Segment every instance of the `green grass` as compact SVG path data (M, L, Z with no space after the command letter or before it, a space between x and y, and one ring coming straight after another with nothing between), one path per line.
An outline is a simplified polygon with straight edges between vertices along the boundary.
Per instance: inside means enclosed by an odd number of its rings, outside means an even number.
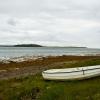
M70 63L65 63L65 67L80 67L89 66L96 65L100 65L100 59L90 59L88 60L78 61Z
M34 76L30 76L17 78L6 80L0 80L0 100L100 100L100 77L96 77L91 79L78 81L47 81L43 80L43 79L40 73ZM88 66L86 65L96 65L100 64L100 59L97 59L93 60L89 60L73 63L67 64L66 62L65 67Z

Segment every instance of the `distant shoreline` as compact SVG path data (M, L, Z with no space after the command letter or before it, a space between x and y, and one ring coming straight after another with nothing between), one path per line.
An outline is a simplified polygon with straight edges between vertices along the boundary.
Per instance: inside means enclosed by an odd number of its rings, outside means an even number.
M89 47L85 47L73 46L45 46L37 44L18 44L16 45L0 45L0 47L56 47L60 48L58 47L63 48L87 48Z
M14 62L18 63L16 62L21 62L26 61L39 59L43 58L54 57L100 57L100 54L89 54L91 55L87 54L85 55L40 55L34 56L36 55L30 56L25 56L11 57L6 58L8 57L6 57L0 58L0 63L5 63Z

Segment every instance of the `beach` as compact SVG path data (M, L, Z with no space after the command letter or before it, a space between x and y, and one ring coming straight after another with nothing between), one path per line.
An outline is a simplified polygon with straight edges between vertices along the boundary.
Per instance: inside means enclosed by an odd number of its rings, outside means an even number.
M0 61L0 79L6 79L13 78L17 77L30 75L34 75L47 69L54 68L64 68L71 67L68 65L73 64L74 64L80 61L80 62L85 61L91 60L100 59L100 56L68 56L65 55L61 56L39 56L23 57L15 58L3 60ZM77 66L75 67L79 67L81 66ZM73 65L72 67L74 67Z
M99 100L100 96L100 90L99 86L100 82L100 78L99 76L97 77L85 80L77 81L48 81L44 80L41 74L44 70L55 68L65 68L82 67L96 65L100 65L100 56L72 56L64 55L62 56L47 56L29 57L25 57L9 59L0 61L0 100L92 100Z

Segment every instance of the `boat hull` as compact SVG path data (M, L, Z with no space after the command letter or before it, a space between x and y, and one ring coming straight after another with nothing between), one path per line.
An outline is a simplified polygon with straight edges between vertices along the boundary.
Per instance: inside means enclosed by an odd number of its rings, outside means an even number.
M90 78L95 77L100 75L100 65L96 66L92 66L84 67L70 68L66 69L68 68L64 69L54 69L43 71L42 74L43 78L47 80L80 80Z

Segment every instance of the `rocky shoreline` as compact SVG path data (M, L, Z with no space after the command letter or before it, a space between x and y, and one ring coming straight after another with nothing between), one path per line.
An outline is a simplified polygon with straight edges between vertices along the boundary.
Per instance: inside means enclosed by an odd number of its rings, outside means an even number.
M4 57L0 58L0 63L7 63L5 64L12 62L17 62L15 63L20 62L21 62L33 60L36 60L44 58L52 57L56 57L59 56L57 57L62 56L91 56L89 57L94 56L95 57L96 56L100 56L100 54L81 54L79 55L57 55L53 56L51 55L47 56L49 55L45 56L47 55L34 56L26 56L16 57L8 58Z
M65 68L65 66L69 64L73 64L80 61L80 62L82 61L94 59L100 59L100 56L68 56L62 55L64 56L35 56L27 57L13 58L5 60L1 60L0 63L0 79L7 79L17 77L30 75L34 75L43 71L44 70L52 68Z

